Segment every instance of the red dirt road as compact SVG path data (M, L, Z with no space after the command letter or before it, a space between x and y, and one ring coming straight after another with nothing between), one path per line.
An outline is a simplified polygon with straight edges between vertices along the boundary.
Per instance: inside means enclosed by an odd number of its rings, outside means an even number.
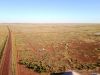
M11 36L11 32L8 26L8 32L9 32L8 36L4 50L4 54L3 55L1 64L0 69L0 75L12 75L11 72L11 58L12 44Z

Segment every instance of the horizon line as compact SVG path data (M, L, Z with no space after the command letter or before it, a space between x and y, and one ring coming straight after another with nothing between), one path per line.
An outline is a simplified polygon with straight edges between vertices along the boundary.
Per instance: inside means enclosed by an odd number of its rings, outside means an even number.
M0 22L1 23L100 23L100 22Z

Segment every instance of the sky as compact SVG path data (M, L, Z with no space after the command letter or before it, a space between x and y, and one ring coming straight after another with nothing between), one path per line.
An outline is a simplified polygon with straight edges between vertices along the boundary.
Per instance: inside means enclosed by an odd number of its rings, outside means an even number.
M80 23L80 22L85 23L100 23L100 0L0 0L0 22L66 22L68 23L73 22L71 23L75 22Z

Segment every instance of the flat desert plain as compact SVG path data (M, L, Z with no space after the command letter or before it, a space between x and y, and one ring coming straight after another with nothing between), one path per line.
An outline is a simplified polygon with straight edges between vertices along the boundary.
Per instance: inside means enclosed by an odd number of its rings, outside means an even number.
M5 23L1 24L0 25L0 75L52 75L53 73L57 73L70 71L74 72L73 71L77 72L81 75L91 75L91 73L100 73L100 24L83 24L59 23L60 24L53 23L55 24L50 23L38 24L39 23L34 24L18 23Z

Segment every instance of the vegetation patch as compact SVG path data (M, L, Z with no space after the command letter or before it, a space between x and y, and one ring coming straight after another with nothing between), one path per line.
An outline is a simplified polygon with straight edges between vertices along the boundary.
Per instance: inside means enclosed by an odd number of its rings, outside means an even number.
M47 71L45 66L42 65L42 62L36 63L38 64L31 62L30 62L26 60L19 60L19 64L26 65L27 68L32 69L37 72L41 73L42 72L46 72Z
M61 65L57 66L55 65L51 66L47 63L48 64L44 64L43 61L30 61L27 59L25 60L24 58L23 60L19 60L19 64L25 65L27 68L32 69L37 72L39 73L46 72L62 72L66 70L66 67L68 68L68 66L64 66ZM99 60L95 63L80 63L76 60L71 59L67 62L71 63L69 64L71 68L77 70L75 69L80 70L93 70L97 68L98 67L100 67L100 60ZM70 62L70 60L71 60L71 61Z

